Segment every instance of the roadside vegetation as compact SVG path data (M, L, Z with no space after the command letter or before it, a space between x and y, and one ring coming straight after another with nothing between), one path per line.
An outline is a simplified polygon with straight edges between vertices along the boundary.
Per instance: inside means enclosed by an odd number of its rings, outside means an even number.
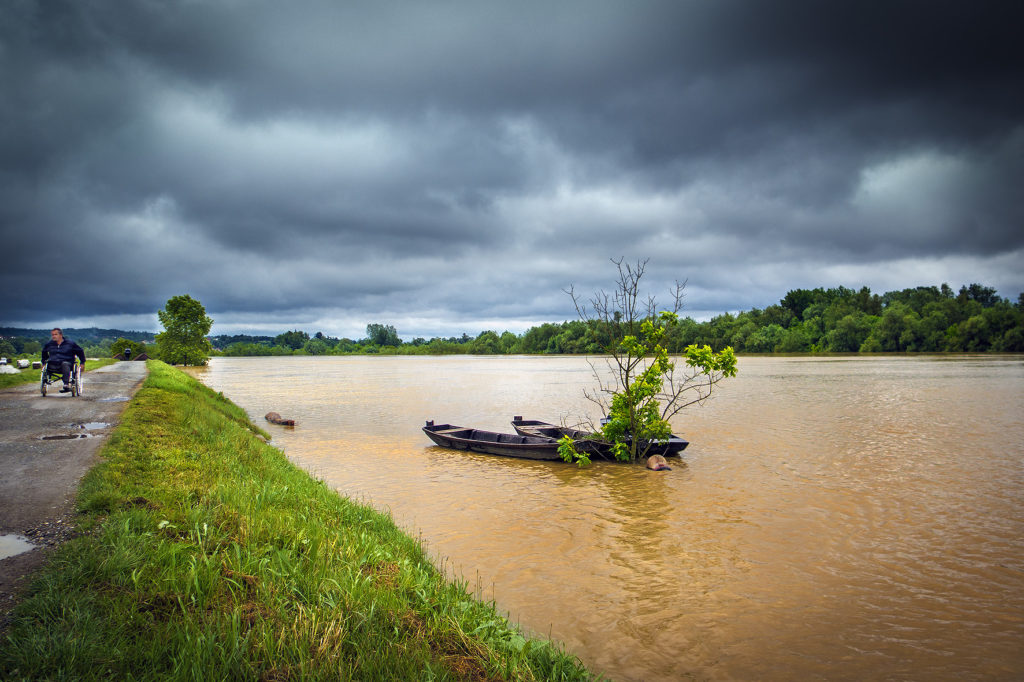
M0 389L31 383L40 384L40 370L30 368L21 370L16 374L0 374ZM112 358L89 358L84 368L87 373L95 369L112 364L118 360ZM32 359L38 360L40 358L36 357Z
M0 679L347 679L572 680L593 678L577 660L546 641L527 639L494 610L434 567L419 544L399 530L387 516L343 498L287 461L237 406L185 374L158 361L149 361L150 373L103 450L103 462L87 474L78 493L81 535L59 547L16 611L0 653Z

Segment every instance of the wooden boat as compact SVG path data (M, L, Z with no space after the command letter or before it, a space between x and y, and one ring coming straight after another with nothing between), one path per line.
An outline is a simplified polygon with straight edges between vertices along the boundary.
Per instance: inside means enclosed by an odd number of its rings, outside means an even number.
M512 421L512 425L518 435L548 437L556 440L567 435L572 438L578 450L587 452L592 456L596 455L610 460L614 459L610 449L610 444L595 439L594 434L571 428L536 420L525 420L520 416L515 416ZM669 439L652 442L646 456L660 455L666 457L677 456L688 446L689 442L673 434Z
M427 421L422 430L433 442L440 446L458 450L464 450L486 454L537 460L562 461L557 451L559 443L554 439L537 435L506 434L445 424L435 425L433 421Z

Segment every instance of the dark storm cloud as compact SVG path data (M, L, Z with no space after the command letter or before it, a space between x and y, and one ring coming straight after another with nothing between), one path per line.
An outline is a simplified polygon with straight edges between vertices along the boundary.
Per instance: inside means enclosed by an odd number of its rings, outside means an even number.
M1012 297L1023 287L1024 67L1016 36L1022 12L1012 3L850 2L425 3L225 2L10 2L0 24L0 230L25 255L0 275L2 322L46 323L55 316L79 320L128 319L153 327L152 312L169 296L187 291L202 299L223 329L270 329L321 324L326 331L353 334L371 320L394 319L404 334L523 325L573 314L562 289L572 281L585 290L610 281L609 256L652 257L650 275L657 291L688 277L690 308L699 312L767 305L795 286L869 285L877 289L983 280ZM59 251L73 244L82 263L72 295L40 305L55 265L27 254L44 243Z

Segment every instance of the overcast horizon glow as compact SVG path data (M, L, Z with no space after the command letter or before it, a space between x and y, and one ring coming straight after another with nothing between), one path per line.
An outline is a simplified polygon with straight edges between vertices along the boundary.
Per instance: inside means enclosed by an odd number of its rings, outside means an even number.
M1024 62L1017 34L1024 11L1018 3L797 1L467 2L125 3L21 0L7 5L0 27L0 232L10 255L0 275L0 326L89 326L157 330L155 312L172 295L187 293L205 303L216 333L277 334L290 328L360 339L371 321L395 325L403 338L472 335L576 318L565 288L588 292L613 285L612 258L649 259L648 290L664 295L674 280L688 280L686 314L697 319L774 304L791 288L869 287L876 292L926 285L983 283L1014 300L1024 288Z

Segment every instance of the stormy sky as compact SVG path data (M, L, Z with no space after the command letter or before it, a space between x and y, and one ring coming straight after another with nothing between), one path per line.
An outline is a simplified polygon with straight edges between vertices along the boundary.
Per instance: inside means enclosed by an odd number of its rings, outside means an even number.
M882 291L913 286L981 282L1014 299L1024 288L1024 69L1021 3L780 0L351 2L4 0L0 23L0 228L4 252L0 283L0 325L159 328L154 312L172 295L190 293L215 317L214 333L274 333L293 328L359 338L369 322L392 323L404 338L509 330L575 317L565 287L589 291L612 283L611 257L648 258L650 291L661 295L675 279L688 280L686 312L695 317L770 305L792 288L841 285Z

